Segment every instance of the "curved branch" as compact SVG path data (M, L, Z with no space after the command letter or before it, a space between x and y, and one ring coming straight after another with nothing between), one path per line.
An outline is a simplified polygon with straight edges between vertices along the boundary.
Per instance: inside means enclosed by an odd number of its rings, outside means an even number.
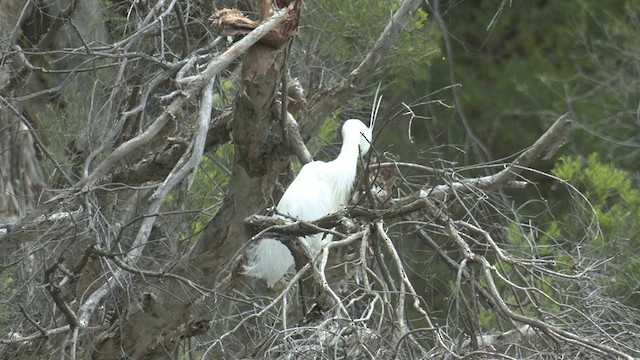
M408 24L410 19L422 3L422 0L404 0L385 27L382 33L362 62L342 81L313 99L312 100L306 117L301 123L301 132L303 139L308 139L311 135L317 133L326 116L343 104L366 84L371 78L375 70L380 64L384 56L398 39Z
M572 117L568 114L564 114L556 120L554 124L533 144L502 170L496 174L473 178L466 179L421 190L419 196L442 200L449 194L455 192L467 192L473 188L487 190L511 184L520 185L516 178L523 170L528 165L535 159L545 154L544 159L550 158L564 143L569 129L572 123Z

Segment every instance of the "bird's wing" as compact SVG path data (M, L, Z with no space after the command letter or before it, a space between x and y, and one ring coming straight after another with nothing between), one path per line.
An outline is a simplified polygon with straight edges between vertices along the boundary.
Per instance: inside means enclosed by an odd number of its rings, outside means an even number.
M296 217L302 220L309 221L316 220L337 210L338 204L335 204L335 196L332 191L331 183L326 181L325 176L327 163L321 162L312 162L304 166L299 174L290 185L283 195L277 207L280 212Z

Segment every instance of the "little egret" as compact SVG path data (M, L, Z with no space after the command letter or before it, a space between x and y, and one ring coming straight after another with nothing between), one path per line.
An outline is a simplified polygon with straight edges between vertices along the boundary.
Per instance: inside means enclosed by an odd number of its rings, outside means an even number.
M361 120L351 119L345 122L342 128L342 135L343 141L340 153L336 159L329 162L315 161L304 165L298 175L286 190L277 206L279 212L304 221L313 221L339 210L348 203L355 182L358 159L369 151L372 138L373 120L371 127L367 127ZM274 239L264 238L250 250L248 263L245 267L245 274L253 277L265 279L270 288L279 281L294 264L294 259L288 248L280 242ZM322 233L303 237L311 250L312 257L317 254L323 245L331 240L331 234L324 237Z

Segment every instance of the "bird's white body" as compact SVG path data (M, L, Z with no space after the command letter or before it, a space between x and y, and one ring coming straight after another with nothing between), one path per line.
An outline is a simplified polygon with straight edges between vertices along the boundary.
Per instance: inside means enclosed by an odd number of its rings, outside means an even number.
M372 129L368 127L360 120L352 119L346 121L342 128L343 142L339 156L335 160L328 162L315 161L304 165L298 175L286 190L277 206L279 212L304 221L313 221L339 210L348 203L355 182L358 158L368 152L372 138ZM270 287L280 280L294 264L294 259L287 247L277 240L267 238L262 240L251 249L248 263L245 267L245 273L250 276L265 279ZM317 254L323 245L331 240L331 235L316 234L304 237L313 255Z

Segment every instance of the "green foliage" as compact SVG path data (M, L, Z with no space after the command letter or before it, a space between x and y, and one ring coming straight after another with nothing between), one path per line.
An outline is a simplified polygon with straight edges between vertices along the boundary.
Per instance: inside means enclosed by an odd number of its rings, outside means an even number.
M453 51L453 58L440 57L430 65L428 76L416 77L427 93L439 90L455 82L449 77L449 66L453 66L463 109L437 105L454 103L451 91L440 92L430 98L434 105L416 109L417 115L430 116L430 122L416 122L415 126L426 124L431 133L448 135L439 139L441 144L462 143L466 138L466 131L456 112L464 110L473 131L489 148L494 158L511 155L531 143L543 132L555 115L570 111L588 131L576 131L563 151L578 154L597 152L627 169L637 168L640 158L626 146L637 126L635 116L640 97L640 89L637 85L640 44L637 3L633 1L621 1L614 4L592 0L575 1L524 1L503 3L492 1L473 1L459 2L449 8L444 15Z
M612 164L601 162L598 155L594 153L587 158L581 156L573 157L561 157L552 172L555 176L569 181L581 190L594 208L597 214L601 229L606 234L613 234L627 237L638 232L638 228L635 220L640 214L640 192L632 183L627 173L617 168Z
M309 145L309 149L312 153L316 153L322 149L326 144L334 143L341 140L339 135L341 127L341 125L334 116L329 118L326 118L318 133L318 135ZM339 111L334 114L338 117Z
M568 57L579 45L570 34L571 29L568 25L580 6L573 2L510 2L496 18L500 3L494 1L462 2L450 8L445 16L452 47L453 57L434 62L426 79L426 87L434 91L453 84L449 74L449 65L454 67L456 82L461 85L457 90L461 96L462 109L436 105L428 108L435 121L431 124L449 132L449 138L441 140L445 143L461 143L465 138L466 131L455 115L463 109L475 133L485 143L496 158L512 154L533 141L547 126L540 121L540 113L548 111L566 112L566 105L558 95L562 93L562 85L557 83L549 84L545 79L556 79L569 77L573 72L573 60ZM450 91L445 91L434 96L447 104L453 104L453 97Z
M300 29L302 41L308 41L306 58L311 53L322 69L331 69L330 71L322 70L314 65L310 76L312 85L319 81L326 83L339 80L363 60L366 54L378 38L395 10L400 6L401 1L358 0L352 1L329 0L307 2ZM439 45L441 38L433 26L433 19L422 6L412 17L407 28L384 58L381 67L376 70L372 84L382 83L382 93L384 100L380 110L378 129L382 129L384 123L390 120L389 112L398 110L389 108L404 103L409 104L421 98L429 91L426 82L430 77L429 72L433 61L442 57ZM398 126L385 126L380 145L393 144L393 153L416 155L415 147L410 149L406 140L406 118L394 119L403 123ZM343 119L354 117L365 119L368 115L368 110L360 111L371 107L371 98L355 98L343 106ZM371 95L375 91L375 84L369 89ZM323 74L314 75L314 70Z
M337 131L340 127L338 123L335 118L327 118L323 123L319 131L318 136L320 138L327 142L334 142L337 137Z
M80 94L72 94L68 96L63 96L63 101L75 104L75 106L64 108L59 107L52 103L46 103L43 107L43 115L41 118L40 113L34 113L35 121L38 127L38 133L44 144L60 166L67 170L71 170L72 162L67 148L76 137L78 137L83 123L76 120L86 118L87 105L87 101L80 100ZM40 164L45 178L49 179L48 182L51 186L55 187L60 180L61 174L58 173L53 163L43 160Z
M334 144L341 141L340 134L341 125L337 119L336 119L342 111L336 111L334 114L335 117L330 117L326 118L318 133L318 135L311 140L307 145L308 148L312 155L318 160L328 161L334 159L336 154L332 151L340 148L337 147L327 146L327 144ZM296 166L296 173L300 170L301 166Z
M351 1L330 0L312 3L307 7L308 11L303 13L303 23L322 24L323 33L319 48L320 56L330 59L334 59L337 64L343 63L347 66L351 66L359 61L358 55L363 56L382 29L389 14L388 4L377 0L361 0ZM312 38L304 33L305 29L303 26L303 38ZM319 30L314 27L308 30L312 32Z
M417 91L419 95L423 90L423 81L428 78L429 72L429 66L432 60L441 56L439 44L440 38L437 33L425 27L429 20L428 15L421 7L410 21L408 30L402 34L398 42L398 46L391 53L387 61L390 65L386 70L382 80L390 84L387 93L397 99L404 98L414 99Z
M312 2L303 13L302 38L317 42L317 55L327 65L338 71L351 69L361 61L381 34L384 27L390 19L389 2L376 0L362 0L350 1L331 0ZM438 39L427 26L429 18L427 12L420 8L410 21L407 31L404 32L379 70L379 77L386 83L395 87L389 93L403 89L406 95L414 96L406 92L413 88L411 84L414 79L426 76L428 67L432 58L439 55ZM393 0L392 10L396 10L402 1ZM317 32L320 26L323 33Z
M135 16L130 19L127 19L128 10L134 10L123 4L117 4L110 0L102 0L103 8L105 12L106 23L109 28L111 36L115 38L124 38L134 30L135 30Z
M639 13L636 1L629 0L608 4L595 0L579 1L582 7L575 31L583 45L577 54L576 71L579 75L570 81L566 86L572 109L590 131L577 136L574 141L581 153L596 151L603 157L626 169L636 169L640 164L634 145L629 147L630 142L636 143L635 133L638 127L637 118L637 111L640 100L640 88L637 83L640 72L640 39L637 35L640 31Z
M0 299L9 299L15 295L17 291L15 288L14 280L11 274L0 274ZM3 300L0 304L0 329L6 329L9 321L15 316L15 308L8 303Z
M233 95L235 92L235 86L233 80L227 77L220 77L220 90L214 94L213 100L214 108L229 108L232 104Z
M207 209L207 206L213 204L219 204L222 200L228 186L230 173L232 169L235 152L232 144L228 143L219 147L215 153L204 157L196 174L191 187L189 203L192 208L199 208L206 209L210 213L217 211L217 205L212 208Z
M225 195L233 165L233 159L235 154L233 146L230 142L219 147L215 153L207 155L201 161L200 166L194 177L192 185L189 192L189 198L188 202L191 209L203 209L204 214L194 219L190 233L184 234L185 239L201 232L205 226L221 205Z
M640 297L633 294L637 291L640 275L640 191L629 178L629 174L610 163L603 163L595 153L587 157L561 157L552 171L554 175L571 183L584 194L585 199L575 199L575 209L593 209L597 217L600 232L595 232L589 223L590 217L588 213L578 213L577 219L568 214L564 218L561 225L555 222L551 230L555 232L561 228L564 237L581 246L583 255L603 259L611 259L606 265L608 280L604 285L609 293L629 305L640 307Z

